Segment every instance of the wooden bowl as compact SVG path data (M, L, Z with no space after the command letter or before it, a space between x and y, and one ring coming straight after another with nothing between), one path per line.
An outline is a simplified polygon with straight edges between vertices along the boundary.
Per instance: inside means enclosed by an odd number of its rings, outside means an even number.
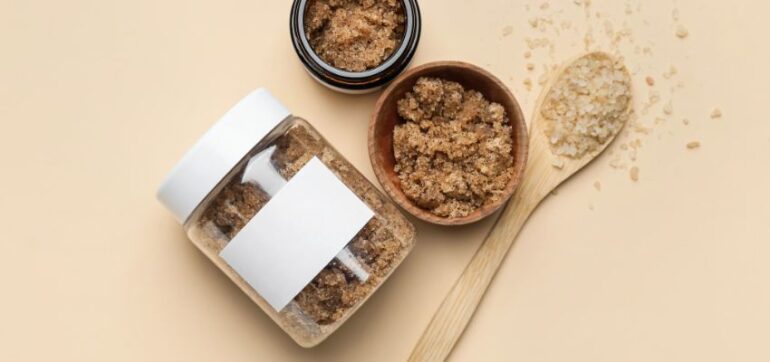
M443 225L463 225L478 221L490 215L502 207L513 194L521 179L527 159L528 149L528 139L525 120L520 107L514 96L502 82L490 73L476 66L461 62L443 61L426 64L405 72L386 89L377 102L369 127L368 144L370 159L376 176L387 194L400 206L409 213L426 222ZM414 204L402 191L399 180L394 170L395 160L393 149L393 132L396 125L403 122L397 112L397 102L412 89L418 79L425 76L440 78L457 82L466 88L480 91L487 100L501 104L505 109L512 127L514 165L511 180L505 189L505 195L496 203L487 205L464 217L458 218L440 217Z

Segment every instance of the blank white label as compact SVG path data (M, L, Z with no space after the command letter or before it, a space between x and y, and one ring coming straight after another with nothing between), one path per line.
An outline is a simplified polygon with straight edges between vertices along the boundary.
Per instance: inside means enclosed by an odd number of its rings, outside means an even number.
M352 239L375 214L318 159L314 157L260 210L220 253L221 257L257 292L277 311L283 309Z

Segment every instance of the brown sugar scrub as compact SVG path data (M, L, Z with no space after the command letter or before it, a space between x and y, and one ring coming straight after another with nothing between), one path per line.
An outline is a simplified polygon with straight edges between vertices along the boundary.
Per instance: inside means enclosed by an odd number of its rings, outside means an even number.
M545 131L554 154L571 158L579 158L599 148L614 137L627 122L631 114L629 111L632 98L631 77L623 63L604 53L591 53L573 62L564 70L546 95L541 110L541 115L546 121ZM558 168L563 160L558 160L554 166Z
M418 206L438 216L451 218L464 217L485 206L499 201L512 177L514 165L512 132L509 119L503 106L488 101L480 92L466 89L459 83L436 78L419 78L414 88L398 101L398 113L403 122L395 127L393 137L393 148L395 159L395 171L405 195Z
M283 178L290 181L314 156L319 159L357 195L376 214L333 260L283 309L277 312L268 307L264 310L285 329L305 343L312 344L338 327L371 295L405 257L413 245L415 232L414 228L392 204L313 130L300 124L294 126L276 139L270 161ZM200 217L189 229L197 246L207 254L215 255L221 252L225 247L270 200L269 194L257 184L243 181L245 169L234 176L200 213ZM259 296L251 291L246 292L259 303L264 303Z
M309 0L304 22L304 29L310 45L318 56L331 66L351 72L361 72L377 67L390 57L403 39L405 30L405 19L402 0Z

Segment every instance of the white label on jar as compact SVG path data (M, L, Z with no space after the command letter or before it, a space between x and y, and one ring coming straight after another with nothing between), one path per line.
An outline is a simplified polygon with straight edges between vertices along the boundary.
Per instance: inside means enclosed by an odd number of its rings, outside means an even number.
M269 201L226 246L219 255L257 292L277 311L282 310L352 239L375 214L318 159L314 157L283 187Z

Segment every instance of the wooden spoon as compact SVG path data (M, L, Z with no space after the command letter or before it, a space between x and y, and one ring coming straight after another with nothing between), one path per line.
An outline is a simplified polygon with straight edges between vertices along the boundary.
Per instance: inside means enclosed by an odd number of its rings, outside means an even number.
M531 124L529 160L525 169L523 179L516 192L502 213L486 239L441 305L410 356L410 361L443 361L448 356L470 320L496 272L523 225L540 202L559 185L587 165L606 149L625 124L632 111L632 103L630 95L630 76L626 68L606 53L594 52L580 57L562 67L544 89L538 101ZM561 158L552 153L551 145L545 132L548 120L542 115L542 108L551 90L569 67L582 59L602 59L612 61L622 73L629 87L629 96L622 101L629 103L618 120L623 123L607 138L603 144L578 158Z

